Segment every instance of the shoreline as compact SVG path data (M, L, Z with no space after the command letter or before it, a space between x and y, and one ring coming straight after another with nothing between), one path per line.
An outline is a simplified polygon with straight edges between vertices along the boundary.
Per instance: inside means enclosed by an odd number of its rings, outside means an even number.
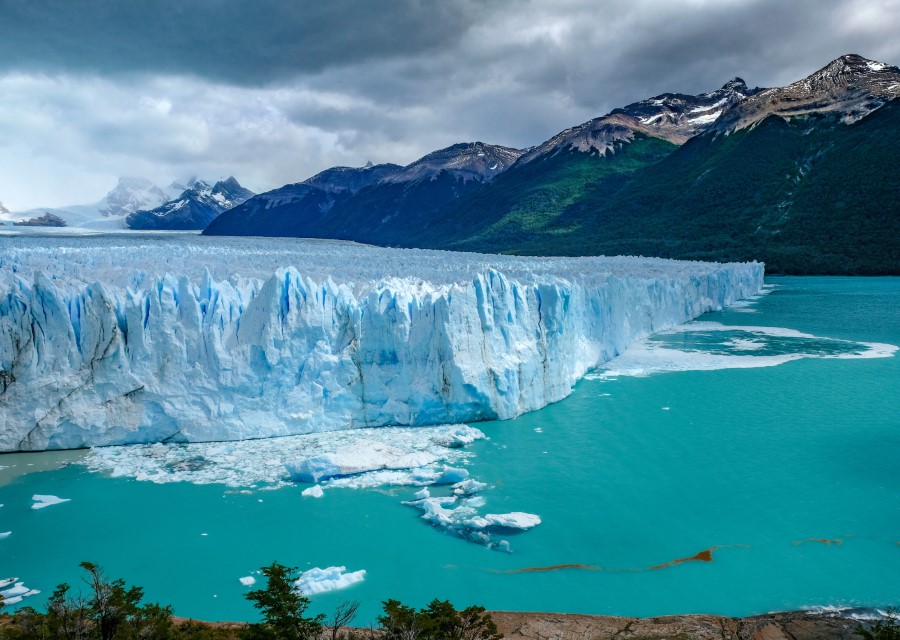
M621 639L650 640L851 640L860 638L855 632L858 626L871 621L851 616L869 612L873 609L846 609L831 611L791 611L762 614L744 617L731 617L706 614L683 614L643 618L635 617L539 612L488 611L503 638L523 640L617 640ZM236 622L209 622L173 616L174 623L190 622L215 628L239 630L246 623ZM347 627L345 631L357 633L364 638L378 637L378 632L366 627Z

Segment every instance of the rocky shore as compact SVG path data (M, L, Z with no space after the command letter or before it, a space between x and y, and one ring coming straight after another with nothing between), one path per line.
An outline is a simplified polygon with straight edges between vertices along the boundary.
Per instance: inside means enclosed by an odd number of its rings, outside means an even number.
M845 613L782 612L739 618L734 618L700 614L666 616L647 618L528 612L490 611L491 615L503 637L512 640L860 640L855 631L861 622ZM365 639L377 638L378 632L368 628L346 628ZM238 631L244 623L229 622L199 624ZM174 618L175 623L186 622L186 618Z
M645 640L655 639L682 640L847 640L860 638L854 632L859 624L857 620L845 616L805 612L784 612L741 618L733 618L708 615L682 615L645 618L637 618L572 614L530 613L496 611L490 613L504 638L528 640Z

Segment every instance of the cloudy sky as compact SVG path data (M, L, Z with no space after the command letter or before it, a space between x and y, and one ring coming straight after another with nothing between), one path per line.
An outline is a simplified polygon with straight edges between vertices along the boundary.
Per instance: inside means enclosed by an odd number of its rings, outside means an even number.
M752 86L777 86L801 78L846 52L900 65L900 0L296 0L0 0L0 199L11 209L93 202L113 187L119 175L145 176L161 184L195 175L212 178L233 175L256 192L301 180L329 166L385 162L409 163L427 152L456 142L476 140L519 147L540 143L558 131L634 101L667 91L694 93L715 89L736 75Z

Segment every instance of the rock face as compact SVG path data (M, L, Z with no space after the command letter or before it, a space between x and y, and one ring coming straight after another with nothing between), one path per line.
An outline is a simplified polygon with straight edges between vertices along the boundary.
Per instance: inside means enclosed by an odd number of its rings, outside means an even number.
M724 114L711 129L722 132L748 127L772 115L788 117L812 113L839 113L845 123L855 122L891 100L900 97L900 68L864 58L853 53L838 58L806 78L783 87L762 90L742 101Z
M704 640L852 640L860 637L854 633L859 622L844 617L800 612L789 612L739 618L731 618L707 615L690 615L636 618L566 614L508 612L489 612L502 636L508 640L617 640L624 638L647 640L655 639Z
M242 203L254 195L251 191L241 186L233 176L212 185L200 180L194 181L178 197L150 210L137 210L127 216L125 223L128 228L139 230L202 230L223 212Z
M433 178L443 171L448 172L465 182L471 180L488 181L507 169L523 154L522 150L479 142L458 144L430 153L400 170L385 177L384 182L408 182L428 178Z
M13 224L17 226L50 227L66 227L67 225L64 219L59 216L49 212L44 214L44 215L14 222Z
M442 424L512 417L564 398L584 372L621 352L631 341L756 293L762 284L763 265L691 263L637 258L535 259L382 249L341 243L308 241L205 241L188 236L174 236L148 243L133 238L116 247L92 238L0 238L0 451L56 449L141 442L234 440L368 426ZM127 266L120 264L123 251L131 257Z
M629 140L638 132L677 144L682 144L695 135L704 131L732 106L759 92L760 88L750 90L741 78L734 78L718 90L694 96L685 94L667 93L614 110L608 114L563 131L522 156L522 162L529 162L569 150L602 154L611 149L616 141Z

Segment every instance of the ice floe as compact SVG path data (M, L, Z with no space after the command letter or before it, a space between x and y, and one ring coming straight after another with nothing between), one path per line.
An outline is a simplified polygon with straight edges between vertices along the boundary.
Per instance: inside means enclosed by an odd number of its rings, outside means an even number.
M256 578L252 576L247 576L239 578L240 583L244 586L253 586L256 582Z
M715 322L699 321L679 326L641 340L633 344L623 353L587 376L593 379L603 379L621 376L640 376L668 372L738 368L770 367L805 358L863 359L890 357L897 352L898 346L881 343L857 342L818 336L790 329L777 327L728 325Z
M363 488L384 485L425 485L433 483L444 472L443 467L463 463L472 455L463 448L447 445L463 434L472 442L485 437L480 430L464 425L441 425L429 427L405 428L392 427L348 430L256 440L219 443L157 444L94 448L79 462L94 471L107 473L114 477L127 477L158 483L187 481L199 484L222 484L234 488L267 487L271 488L291 484L288 465L299 465L310 478L326 471L358 474L347 477L335 477L323 484L327 487ZM317 459L322 467L300 462L310 459ZM380 471L365 473L366 468L382 468ZM426 466L409 468L403 467L418 464ZM366 448L377 447L375 454ZM360 456L354 460L350 452Z
M316 498L322 498L324 495L324 491L320 485L314 485L314 486L304 489L301 493L302 496Z
M0 596L4 605L10 605L17 604L25 598L39 594L39 590L29 588L22 582L15 578L9 578L5 579L0 579Z
M366 570L360 570L348 573L345 566L332 566L323 569L316 567L302 573L294 584L295 588L305 595L313 595L345 588L365 580Z
M8 537L13 533L10 531L6 531L8 532L0 532L0 539L3 539Z
M54 495L42 495L36 494L31 498L34 502L30 508L35 510L40 509L71 501L71 499L61 498Z
M541 518L537 515L521 512L513 512L502 514L490 514L480 515L477 509L484 506L485 502L481 497L463 500L455 496L424 497L402 503L423 511L421 518L449 534L501 551L510 552L509 541L497 539L496 534L523 531L533 528L541 523Z

